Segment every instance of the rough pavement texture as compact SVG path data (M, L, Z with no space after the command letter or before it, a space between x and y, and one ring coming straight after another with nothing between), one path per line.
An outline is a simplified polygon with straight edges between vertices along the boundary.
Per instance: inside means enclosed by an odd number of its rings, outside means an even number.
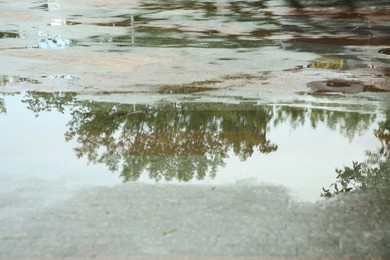
M99 259L145 259L149 258L170 259L196 259L200 258L225 259L256 259L260 258L273 259L372 259L390 259L390 190L370 190L360 191L326 200L322 200L314 204L295 201L282 187L239 184L230 186L155 185L128 183L111 188L95 188L78 193L71 199L54 206L44 207L32 204L22 209L25 214L10 215L18 204L0 201L0 259L24 258L35 259L60 258L81 259L93 257Z

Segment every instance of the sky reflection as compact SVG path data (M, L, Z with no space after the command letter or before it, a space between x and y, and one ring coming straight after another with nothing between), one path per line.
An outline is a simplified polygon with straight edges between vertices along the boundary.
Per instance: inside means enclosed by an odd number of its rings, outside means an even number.
M385 114L370 107L347 110L328 105L324 107L279 105L244 102L233 104L224 103L160 102L147 105L135 104L103 103L79 100L72 94L51 94L29 93L28 94L1 97L7 112L1 114L0 157L2 168L1 176L6 184L15 179L40 179L60 182L64 181L64 185L81 188L85 185L112 185L121 181L134 181L150 183L184 183L218 185L246 182L256 184L264 183L284 186L291 190L293 196L306 200L313 201L318 199L323 187L327 187L336 180L336 168L351 165L352 161L365 161L368 151L377 151L382 145L374 133L380 122L386 120Z

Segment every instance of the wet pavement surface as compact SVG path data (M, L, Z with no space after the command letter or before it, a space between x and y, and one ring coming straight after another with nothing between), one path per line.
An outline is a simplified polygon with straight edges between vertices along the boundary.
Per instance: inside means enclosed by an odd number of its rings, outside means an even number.
M272 257L306 259L362 259L369 258L386 259L389 255L389 189L369 189L339 197L318 204L296 203L282 187L241 185L214 188L201 186L142 185L128 184L114 188L98 188L85 191L66 203L57 205L55 210L41 209L37 211L26 206L27 213L10 218L2 219L2 240L0 246L2 254L6 258L18 257L53 258L125 258L150 257L196 259L209 258L220 259L238 257L253 259Z
M390 258L390 59L390 3L384 0L366 1L273 0L251 1L57 0L26 2L0 0L0 230L0 259L147 259L151 258L172 259L384 259Z
M29 92L22 94L2 94L0 121L2 126L0 140L1 185L1 208L0 257L5 258L124 258L187 258L191 259L238 257L257 259L261 257L318 258L386 258L389 254L390 233L389 202L389 103L386 94L376 100L372 98L319 95L298 95L292 100L219 97L206 95L120 94L87 95L40 93Z
M286 92L307 91L307 84L312 81L346 80L369 86L376 90L389 91L389 57L387 51L390 43L389 33L389 1L331 1L325 4L320 1L267 1L167 1L123 1L119 0L101 1L55 1L51 0L22 4L18 1L3 1L0 13L0 58L2 91L12 92L17 90L97 92L112 91L159 91L160 89L190 87L194 90L198 88L242 91L244 85L247 92L270 91Z

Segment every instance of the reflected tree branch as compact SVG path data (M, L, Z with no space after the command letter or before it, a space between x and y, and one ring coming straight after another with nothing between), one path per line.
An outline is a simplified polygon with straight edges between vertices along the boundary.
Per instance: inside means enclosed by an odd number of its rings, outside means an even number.
M390 113L387 111L385 120L379 124L379 129L374 131L375 137L377 137L381 144L381 147L376 151L367 151L368 159L363 162L353 162L351 167L344 166L344 169L336 169L337 176L335 182L330 185L329 189L323 188L322 197L332 197L338 194L349 192L355 190L364 189L372 187L390 187Z
M61 113L69 111L71 118L67 124L66 141L76 141L75 153L78 158L86 157L90 163L106 165L110 171L119 172L124 181L138 180L142 174L148 174L150 179L188 181L194 179L214 178L221 167L225 167L225 161L232 153L244 161L251 157L255 152L265 154L276 152L279 146L268 139L270 127L285 123L295 128L305 125L308 120L314 129L320 124L339 132L351 139L355 136L364 133L377 116L373 113L345 112L335 110L288 106L266 106L249 103L232 104L222 103L156 103L152 105L100 103L89 101L78 101L73 93L61 93L49 94L32 92L26 94L22 101L37 116L42 112L55 110ZM376 172L362 173L362 169L367 169L365 165L357 163L353 167L338 171L338 178L345 181L333 184L337 191L348 191L352 182L345 176L355 176L354 179L361 181L357 176L377 176ZM383 146L375 155L389 156L389 122L381 122L379 129L375 131L375 136L381 140Z

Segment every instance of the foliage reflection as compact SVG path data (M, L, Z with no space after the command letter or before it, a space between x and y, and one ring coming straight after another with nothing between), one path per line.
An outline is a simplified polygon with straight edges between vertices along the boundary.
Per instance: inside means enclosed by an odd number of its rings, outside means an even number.
M269 139L269 134L272 128L284 123L294 128L309 124L314 130L320 124L350 139L365 132L376 119L376 113L346 112L346 108L340 109L330 109L284 105L259 105L255 103L245 102L237 104L228 103L172 102L158 102L151 105L107 103L77 100L75 93L56 93L52 94L32 92L23 95L22 101L37 117L41 112L56 110L61 113L68 112L72 118L68 121L65 136L67 141L76 141L75 152L78 158L86 157L90 163L104 164L112 171L119 172L124 181L137 180L145 172L151 180L173 180L186 181L208 177L213 178L217 173L219 168L224 166L229 155L235 155L243 161L259 153L268 154L277 151L278 145ZM385 178L388 184L390 144L390 116L388 111L386 117L374 134L383 143L379 150L369 153L369 160L337 171L337 180L329 190L325 189L322 195L327 197L356 188L368 186ZM6 111L6 107L2 99L0 111Z
M375 136L381 142L381 147L376 151L367 151L368 158L362 162L353 162L351 167L345 166L341 169L336 169L337 177L335 182L330 185L329 189L323 188L322 197L331 197L340 193L348 192L354 190L376 187L376 188L381 187L390 188L390 112L387 110L385 119L374 132Z
M0 115L2 113L6 113L7 112L4 100L3 98L0 98Z
M72 112L73 119L68 123L67 140L76 139L80 145L75 149L78 158L86 156L92 163L104 163L113 171L120 171L124 181L137 180L145 169L149 174L149 178L157 180L163 179L168 180L176 179L182 181L188 181L194 178L203 179L208 173L210 177L215 176L218 168L224 165L224 159L228 157L228 152L232 151L243 160L251 156L255 149L266 154L277 150L277 146L267 139L267 124L272 116L272 109L258 106L215 103L164 103L153 105L139 105L101 104L89 102L85 102L82 107Z

